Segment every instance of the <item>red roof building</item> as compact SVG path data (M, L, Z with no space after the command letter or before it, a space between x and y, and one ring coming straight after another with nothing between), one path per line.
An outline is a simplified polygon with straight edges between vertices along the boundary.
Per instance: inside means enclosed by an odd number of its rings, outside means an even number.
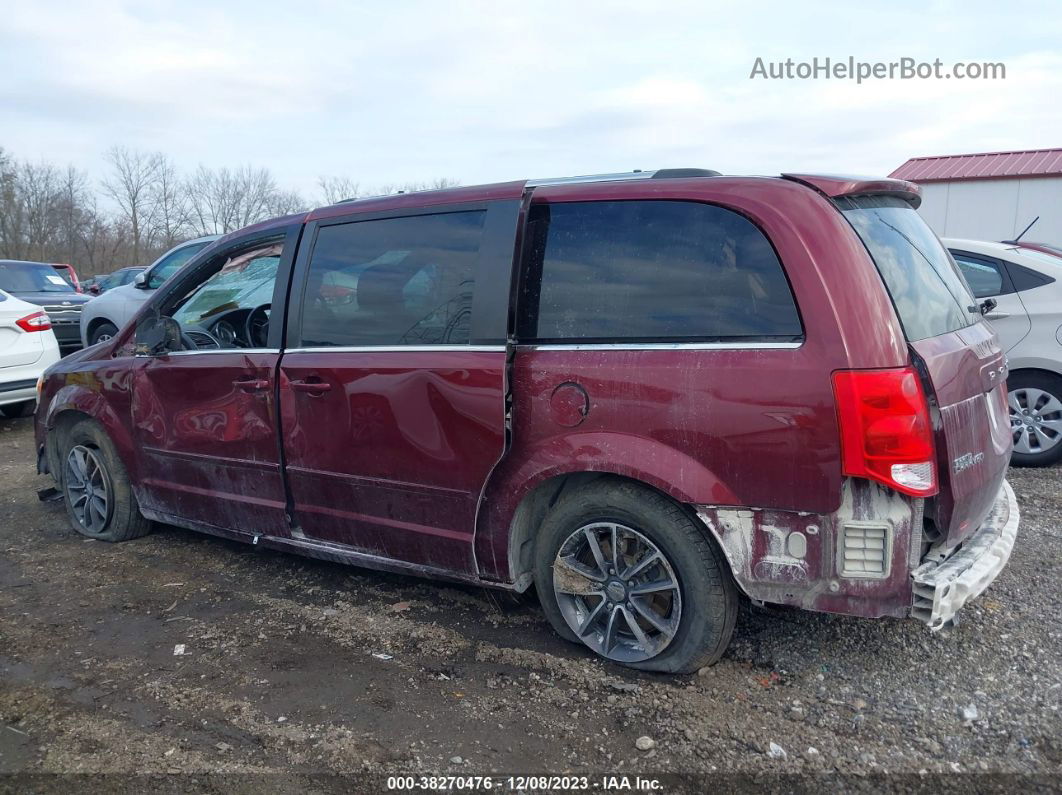
M918 183L922 187L923 197L919 211L939 236L995 241L1013 238L1036 218L1040 217L1023 239L1062 245L1062 148L980 153L910 158L888 176Z
M911 158L888 176L919 183L946 181L960 179L977 179L1062 176L1062 148L982 153Z

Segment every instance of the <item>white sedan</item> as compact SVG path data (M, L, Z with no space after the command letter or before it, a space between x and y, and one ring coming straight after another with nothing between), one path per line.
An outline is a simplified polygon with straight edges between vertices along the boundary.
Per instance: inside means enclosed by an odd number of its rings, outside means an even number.
M0 415L10 418L24 416L36 405L38 377L51 365L60 360L60 350L47 314L38 306L21 300L0 290Z
M1008 243L953 239L943 239L978 301L992 298L996 305L985 315L996 331L1009 360L1008 392L1010 418L1014 442L1013 464L1027 466L1046 466L1062 460L1062 257Z

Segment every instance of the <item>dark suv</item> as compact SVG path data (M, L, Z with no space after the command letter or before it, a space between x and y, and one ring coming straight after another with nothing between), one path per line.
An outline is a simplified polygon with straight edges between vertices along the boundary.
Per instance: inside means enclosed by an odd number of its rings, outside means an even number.
M532 584L558 633L612 660L643 669L687 672L718 659L729 642L741 594L756 602L870 617L912 615L937 630L994 580L1009 557L1019 523L1017 505L1004 477L1011 451L1003 353L952 259L915 212L919 190L908 182L799 175L750 179L691 169L467 187L349 202L263 223L229 235L191 259L114 339L69 358L47 373L36 421L40 468L54 474L76 530L113 542L144 534L154 520L329 560L524 591Z

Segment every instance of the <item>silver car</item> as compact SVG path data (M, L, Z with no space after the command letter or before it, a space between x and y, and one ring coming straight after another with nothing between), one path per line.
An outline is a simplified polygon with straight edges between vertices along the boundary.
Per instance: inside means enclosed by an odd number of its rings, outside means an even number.
M978 300L994 299L995 305L986 315L999 336L1009 361L1009 410L1014 442L1013 464L1029 466L1045 466L1062 459L1062 280L1062 257L1006 243L953 239L943 239Z
M166 252L144 271L136 275L133 283L112 289L87 303L81 313L80 332L83 344L87 346L109 339L136 313L144 302L171 276L192 257L220 236L212 235L189 240L174 247Z

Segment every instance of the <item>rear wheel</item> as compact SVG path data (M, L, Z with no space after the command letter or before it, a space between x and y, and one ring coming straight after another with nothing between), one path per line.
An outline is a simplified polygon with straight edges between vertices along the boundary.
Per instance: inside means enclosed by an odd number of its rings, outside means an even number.
M118 332L118 328L113 324L109 322L103 322L94 329L89 339L89 345L94 345L98 343L112 339Z
M140 513L126 472L111 441L104 430L95 421L85 420L68 429L60 444L60 482L68 515L75 530L88 537L109 542L123 541L144 535L150 531L150 522Z
M615 480L601 480L562 498L546 517L535 545L535 584L546 615L560 636L585 645L602 657L636 669L688 673L718 660L729 642L737 613L737 591L725 562L714 542L683 508L662 495L638 484Z
M1062 377L1044 372L1019 372L1012 375L1007 381L1009 412L1014 443L1013 464L1019 466L1047 466L1062 459Z

